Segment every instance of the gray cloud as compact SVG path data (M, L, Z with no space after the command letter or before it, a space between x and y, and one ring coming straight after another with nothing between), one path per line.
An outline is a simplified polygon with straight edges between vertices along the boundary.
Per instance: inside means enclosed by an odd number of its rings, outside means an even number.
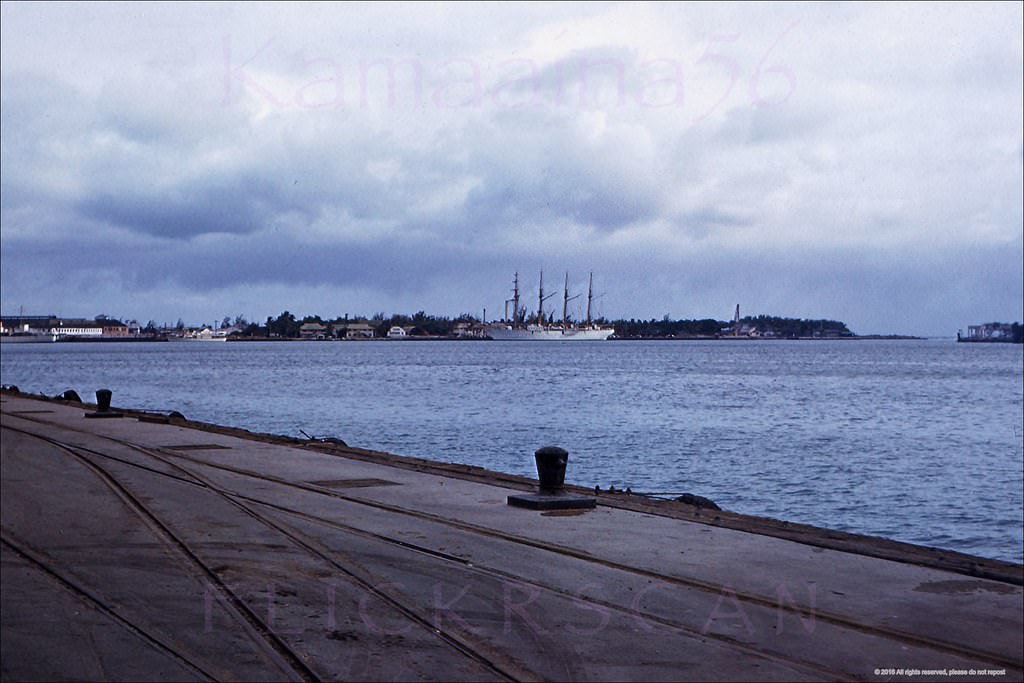
M296 206L288 207L279 193L279 188L262 181L242 175L227 179L221 186L216 179L206 178L156 195L136 194L123 190L105 192L91 196L78 203L76 208L87 218L121 227L131 231L165 237L185 238L210 233L255 233L279 212L290 208L298 210Z

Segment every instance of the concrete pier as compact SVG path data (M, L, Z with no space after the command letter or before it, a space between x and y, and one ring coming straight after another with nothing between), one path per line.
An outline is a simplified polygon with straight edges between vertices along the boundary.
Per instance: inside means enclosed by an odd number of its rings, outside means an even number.
M0 676L4 680L525 680L586 681L1021 680L1024 675L1024 575L1017 565L822 529L604 493L593 509L538 511L508 506L508 495L531 491L536 482L464 466L444 465L319 442L303 442L125 410L122 420L83 419L94 407L4 392L2 407L2 590Z

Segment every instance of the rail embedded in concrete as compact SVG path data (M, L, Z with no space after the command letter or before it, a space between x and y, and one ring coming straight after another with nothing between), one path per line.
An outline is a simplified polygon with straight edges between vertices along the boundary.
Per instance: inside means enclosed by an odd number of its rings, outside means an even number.
M107 679L384 680L740 680L1020 680L1024 674L1021 565L677 503L600 493L594 509L532 510L508 506L508 495L535 491L536 481L466 466L448 465L314 441L300 441L118 408L124 419L84 420L96 407L5 392L2 397L2 676L3 680ZM571 495L594 494L566 486Z

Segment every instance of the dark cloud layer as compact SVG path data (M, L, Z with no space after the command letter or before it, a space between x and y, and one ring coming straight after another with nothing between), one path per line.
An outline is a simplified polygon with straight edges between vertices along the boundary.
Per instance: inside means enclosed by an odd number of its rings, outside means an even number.
M129 190L110 191L95 194L77 203L76 208L84 217L131 231L160 237L185 238L212 233L251 233L260 229L266 221L281 211L289 209L300 210L298 206L289 207L273 186L245 176L231 179L221 187L212 177L152 195L137 194Z

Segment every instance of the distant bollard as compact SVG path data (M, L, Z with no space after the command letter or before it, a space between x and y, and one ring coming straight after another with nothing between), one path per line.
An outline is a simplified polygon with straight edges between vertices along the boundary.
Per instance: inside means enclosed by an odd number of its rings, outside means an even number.
M65 391L59 396L62 400L80 403L82 402L80 397L76 391L71 389Z
M96 391L97 405L97 412L105 412L109 411L111 403L112 393L109 389L101 389Z
M540 492L560 492L564 487L565 475L568 457L568 451L559 447L549 446L536 450L535 455L536 467L538 472Z

